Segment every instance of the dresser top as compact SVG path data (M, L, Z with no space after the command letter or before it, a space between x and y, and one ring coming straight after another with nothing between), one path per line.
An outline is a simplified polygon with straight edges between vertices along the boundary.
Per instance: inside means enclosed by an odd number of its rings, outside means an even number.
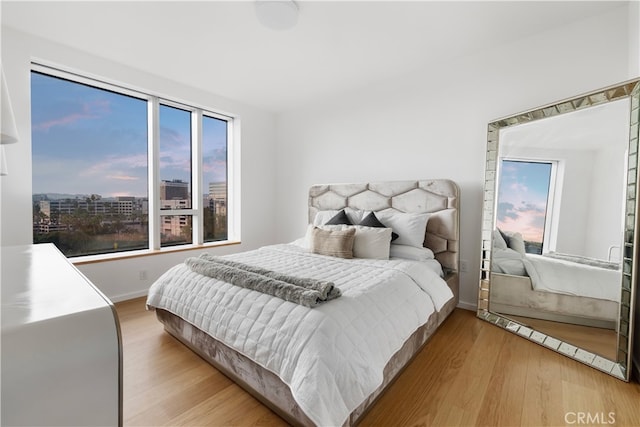
M111 303L83 274L79 272L52 243L28 245L0 247L1 322L3 332L28 324L65 316L70 316L76 313L110 307Z

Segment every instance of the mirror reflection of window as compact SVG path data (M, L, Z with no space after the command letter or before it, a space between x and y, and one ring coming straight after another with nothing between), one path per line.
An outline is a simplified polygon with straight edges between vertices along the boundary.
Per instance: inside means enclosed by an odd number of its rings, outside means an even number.
M502 159L500 169L500 182L498 198L496 225L502 232L519 233L523 236L526 253L542 254L548 244L548 238L545 239L545 231L549 229L549 223L553 210L553 190L556 162L550 161L534 160Z

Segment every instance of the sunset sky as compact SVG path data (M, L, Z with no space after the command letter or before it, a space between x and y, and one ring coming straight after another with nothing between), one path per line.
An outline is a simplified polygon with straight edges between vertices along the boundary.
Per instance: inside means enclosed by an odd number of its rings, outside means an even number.
M537 242L543 242L545 217L547 206L547 200L550 182L551 163L540 163L503 160L501 164L497 214L497 227L504 231L520 232L526 241Z
M32 118L33 193L99 194L105 197L125 195L143 197L147 195L147 101L79 84L33 72L31 76ZM160 105L160 178L168 180L179 179L190 183L190 114L186 111ZM205 116L203 123L203 135L204 193L208 192L208 182L226 181L226 121Z

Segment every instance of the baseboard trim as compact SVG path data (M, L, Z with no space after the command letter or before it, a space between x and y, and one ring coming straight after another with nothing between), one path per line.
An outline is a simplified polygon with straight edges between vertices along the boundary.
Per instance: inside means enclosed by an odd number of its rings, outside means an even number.
M129 293L123 294L118 295L110 297L109 298L113 303L120 302L145 296L148 294L148 289L144 289L146 290L141 290Z
M471 311L477 311L477 304L475 303L471 303L464 301L460 300L457 306L459 308Z

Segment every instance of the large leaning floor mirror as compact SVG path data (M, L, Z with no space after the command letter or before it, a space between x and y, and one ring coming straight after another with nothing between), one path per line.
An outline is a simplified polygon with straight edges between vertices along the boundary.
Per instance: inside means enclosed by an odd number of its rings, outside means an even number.
M482 237L482 259L478 307L478 317L628 382L631 370L631 346L639 244L636 232L638 203L637 199L640 80L636 79L492 122L488 126Z

